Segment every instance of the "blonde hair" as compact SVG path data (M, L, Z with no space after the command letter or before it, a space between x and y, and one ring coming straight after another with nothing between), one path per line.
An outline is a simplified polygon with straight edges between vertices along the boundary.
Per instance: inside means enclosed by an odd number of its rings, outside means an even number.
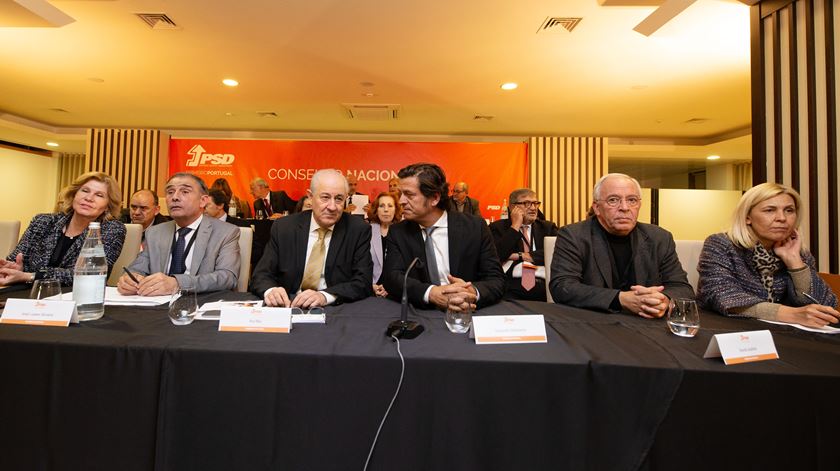
M81 175L61 191L59 196L61 212L68 213L72 210L73 201L79 189L90 180L95 180L106 185L108 192L108 206L106 210L98 219L116 219L119 217L122 205L122 195L119 183L113 177L101 172L88 172Z
M746 221L753 207L766 200L783 194L790 195L794 202L796 213L796 220L793 228L798 230L801 219L801 198L797 191L786 185L775 183L763 183L753 187L743 194L733 214L732 227L726 233L727 237L736 245L748 249L753 249L758 241L757 237L751 226Z

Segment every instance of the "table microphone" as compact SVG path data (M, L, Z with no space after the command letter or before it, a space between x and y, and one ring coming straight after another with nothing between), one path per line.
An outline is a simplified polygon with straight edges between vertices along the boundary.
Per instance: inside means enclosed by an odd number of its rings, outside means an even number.
M420 335L424 330L423 326L414 321L408 321L407 278L412 269L416 266L422 268L423 264L418 257L415 257L410 264L404 275L404 282L402 291L401 310L401 319L393 321L389 324L385 334L388 338L394 336L398 338L408 339L412 339Z

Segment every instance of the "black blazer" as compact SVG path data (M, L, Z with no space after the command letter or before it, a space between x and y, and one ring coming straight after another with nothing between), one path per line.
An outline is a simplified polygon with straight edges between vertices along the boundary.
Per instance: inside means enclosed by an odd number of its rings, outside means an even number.
M464 214L471 214L475 216L481 217L480 204L478 200L474 198L467 196L464 202ZM448 203L449 212L458 212L457 208L457 204L454 198L450 197Z
M454 276L473 283L480 294L478 308L500 301L505 289L505 280L492 238L486 224L483 219L456 212L448 211L448 232L450 273ZM381 280L392 299L401 299L405 270L416 256L426 265L425 247L420 226L415 222L406 220L391 226L387 239L387 251ZM423 301L423 296L430 285L430 279L426 268L414 268L408 277L408 299L413 305L429 308Z
M334 226L326 258L325 268L326 292L336 296L336 303L353 301L365 298L372 294L372 261L370 253L370 228L362 219L343 216ZM306 255L312 211L305 211L275 220L271 228L271 237L259 262L255 268L251 283L252 292L261 298L266 290L273 287L282 286L290 296L299 291L306 263Z
M294 212L297 202L297 201L289 197L286 192L281 190L282 191L270 191L269 196L273 213L280 213L287 210L290 214ZM259 210L265 210L265 206L262 199L256 199L254 202L254 215Z
M520 232L511 228L511 223L510 219L503 219L490 224L490 229L499 258L502 262L507 261L511 254L523 251L523 239ZM531 251L531 256L534 260L534 264L540 266L544 265L545 258L543 241L546 236L556 236L558 232L558 227L553 222L547 221L535 220L531 225L531 236L535 249Z

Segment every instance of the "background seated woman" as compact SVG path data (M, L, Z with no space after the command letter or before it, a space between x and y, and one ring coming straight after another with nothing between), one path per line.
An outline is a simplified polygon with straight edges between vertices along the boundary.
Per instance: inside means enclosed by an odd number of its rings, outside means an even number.
M368 220L371 224L371 254L373 261L373 287L375 295L381 297L387 296L387 292L379 282L386 253L386 239L390 225L401 220L402 213L401 208L398 204L399 198L396 193L382 192L372 201L368 210Z
M0 285L27 283L43 278L56 278L64 285L72 284L74 267L84 242L86 231L90 222L98 220L101 224L101 236L105 251L109 272L120 254L125 239L126 229L122 222L118 221L122 202L121 191L117 182L107 174L96 172L89 172L80 176L60 193L61 211L53 214L39 214L33 218L17 246L5 260L0 260Z
M698 298L703 306L725 315L761 318L818 327L839 322L840 316L836 310L837 298L818 275L813 256L802 246L799 232L801 201L799 194L789 186L773 183L766 183L755 186L745 193L736 207L732 226L727 233L715 234L706 239L698 264L699 279Z

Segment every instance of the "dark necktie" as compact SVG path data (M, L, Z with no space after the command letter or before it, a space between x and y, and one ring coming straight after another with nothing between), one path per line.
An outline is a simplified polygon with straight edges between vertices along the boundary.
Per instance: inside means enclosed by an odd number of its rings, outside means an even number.
M273 211L271 205L270 200L268 197L264 199L264 204L266 212L266 215L270 217L273 213Z
M425 249L427 261L427 267L431 283L435 285L440 285L440 276L437 265L432 234L436 228L433 226L423 229L426 234L425 245Z
M178 236L173 250L169 273L171 275L182 274L186 271L185 262L186 256L185 247L186 243L185 240L186 236L192 229L188 227L177 229Z
M521 282L522 287L527 291L529 291L535 287L535 269L529 266L526 266L523 262L523 268ZM524 245L523 253L528 253L531 249L529 234L529 226L522 226L520 230L523 237L523 247Z

